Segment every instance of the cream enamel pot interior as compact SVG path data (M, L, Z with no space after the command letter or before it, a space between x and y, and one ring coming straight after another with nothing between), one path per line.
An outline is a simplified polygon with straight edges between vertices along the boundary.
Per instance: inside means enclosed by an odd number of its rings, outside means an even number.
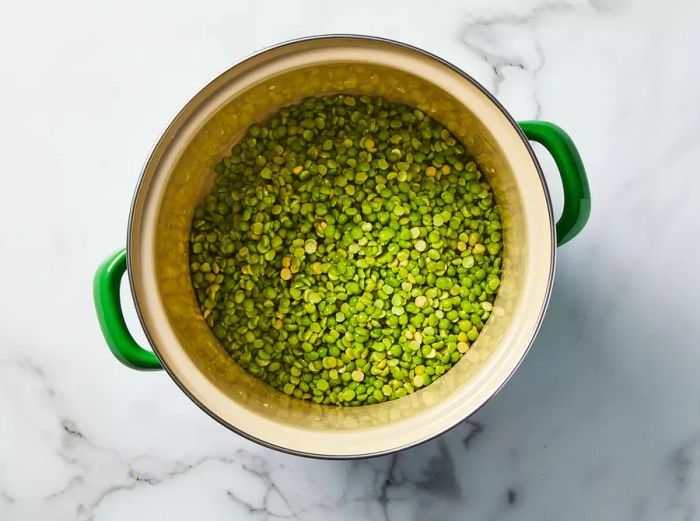
M518 366L533 341L545 312L553 279L556 246L572 238L586 223L591 203L583 167L573 144L559 127L538 121L516 124L501 105L480 85L455 67L419 49L383 39L353 36L328 36L298 40L267 49L233 66L202 89L177 115L158 142L146 164L133 201L126 249L116 253L101 265L95 278L95 301L102 331L113 353L126 365L140 369L164 368L184 392L208 414L233 431L269 447L301 455L331 458L351 458L385 454L421 443L445 431L467 418L499 390ZM493 313L470 352L434 384L398 400L372 405L345 408L319 405L284 395L245 373L217 342L200 314L189 277L188 236L194 208L211 185L214 165L253 121L261 121L281 107L311 96L338 93L378 95L419 108L448 127L474 154L491 183L502 212L505 245L502 282ZM556 160L564 183L565 203L563 216L555 227L548 191L527 136L544 144ZM119 301L119 284L127 266L136 308L154 353L139 348L126 328Z

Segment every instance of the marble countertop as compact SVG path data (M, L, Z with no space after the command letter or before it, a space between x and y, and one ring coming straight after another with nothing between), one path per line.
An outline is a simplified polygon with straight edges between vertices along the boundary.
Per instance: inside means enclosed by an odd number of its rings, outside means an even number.
M700 518L700 279L696 262L700 255L700 138L699 3L695 1L569 0L358 1L341 3L314 1L93 2L88 0L31 1L4 3L0 20L0 142L2 146L0 273L4 297L0 302L0 510L1 520L342 520L631 520L688 521ZM404 40L447 58L484 83L518 119L542 118L558 123L573 135L588 168L593 198L592 218L583 234L560 250L552 301L537 341L515 376L498 395L468 421L432 442L390 457L348 462L317 461L284 455L253 444L219 426L190 402L164 373L131 372L111 358L98 329L91 298L91 279L98 262L124 244L130 200L142 165L155 140L177 110L210 78L255 50L292 37L332 32L366 33ZM551 160L541 153L557 208L561 208L561 188ZM128 321L143 341L130 304Z

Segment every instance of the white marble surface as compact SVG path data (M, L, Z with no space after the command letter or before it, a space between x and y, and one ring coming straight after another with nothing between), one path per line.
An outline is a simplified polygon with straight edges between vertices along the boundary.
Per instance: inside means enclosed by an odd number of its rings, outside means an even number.
M64 1L8 0L0 8L0 147L2 154L0 273L0 514L1 520L181 520L192 519L446 521L470 519L688 521L700 518L700 278L696 264L700 253L700 66L700 5L697 1L605 0L577 1L542 0L368 1ZM540 335L523 365L501 393L467 422L435 441L392 457L352 462L313 461L276 453L231 434L198 410L163 373L136 373L121 366L110 356L98 331L91 300L91 277L99 261L124 243L130 199L142 165L155 139L179 107L211 77L256 49L291 37L330 32L368 33L399 39L425 48L456 63L490 88L518 119L542 117L560 124L574 136L588 167L593 197L593 214L585 233L561 249L552 301ZM550 160L542 153L555 200L560 206L561 190Z

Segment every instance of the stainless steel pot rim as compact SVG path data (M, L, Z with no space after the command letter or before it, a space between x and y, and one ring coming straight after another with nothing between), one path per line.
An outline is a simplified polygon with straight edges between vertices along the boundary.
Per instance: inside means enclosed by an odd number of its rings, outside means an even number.
M506 109L490 92L471 76L450 62L418 47L391 39L382 37L356 34L324 34L291 39L262 49L233 64L198 90L171 120L154 145L144 165L135 189L130 210L127 232L127 260L130 289L139 320L149 344L165 370L178 387L206 414L223 426L248 440L268 448L291 455L324 460L351 460L372 458L393 454L425 443L453 429L477 412L502 389L519 367L532 346L542 324L551 296L556 264L556 236L550 192L540 164L530 143L517 123ZM233 68L270 51L308 41L342 39L378 41L422 54L451 69L480 90L500 111L520 137L532 159L542 186L550 221L551 261L545 297L538 315L533 333L520 359L500 385L469 415L447 427L414 442L389 449L365 454L340 455L330 455L299 451L265 441L253 436L221 418L194 396L178 377L159 352L139 303L132 273L135 268L129 245L131 238L137 197L145 181L147 168L156 152L161 146L170 129L179 117L207 86L215 82Z

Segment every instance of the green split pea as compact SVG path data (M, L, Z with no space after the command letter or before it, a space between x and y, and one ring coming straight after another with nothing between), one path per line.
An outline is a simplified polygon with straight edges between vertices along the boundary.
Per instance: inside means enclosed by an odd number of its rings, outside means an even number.
M310 99L282 109L263 124L252 124L238 144L215 167L215 185L194 213L190 238L190 265L193 284L202 315L216 337L241 367L285 394L322 404L353 405L374 404L402 397L428 385L447 372L470 348L493 310L493 302L500 285L503 242L499 210L487 180L467 150L446 128L419 110L378 97L337 95Z

